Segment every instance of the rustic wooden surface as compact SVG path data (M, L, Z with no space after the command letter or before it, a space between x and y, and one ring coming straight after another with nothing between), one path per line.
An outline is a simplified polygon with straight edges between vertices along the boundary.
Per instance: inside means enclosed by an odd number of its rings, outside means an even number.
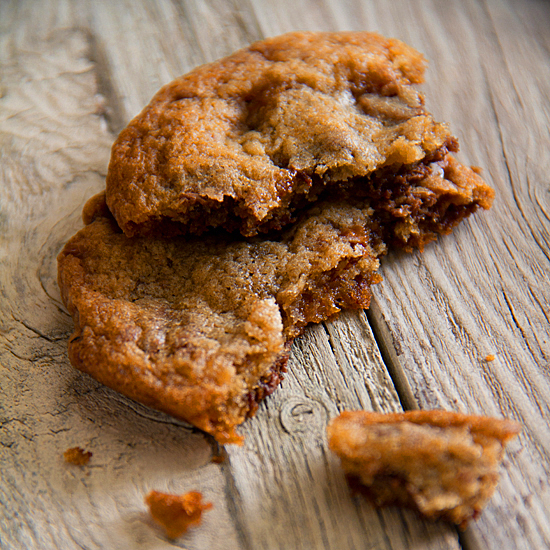
M550 549L550 345L549 341L550 199L550 3L544 0L278 0L161 0L101 0L1 1L0 5L0 549L238 548L333 549ZM147 102L161 85L201 63L219 58L256 39L296 29L321 30L374 30L405 40L426 54L431 62L424 88L429 106L439 119L448 121L462 144L461 160L480 166L498 194L492 211L479 214L420 254L393 253L383 260L384 283L379 284L369 313L347 313L334 322L314 327L295 343L287 379L243 428L246 445L220 450L207 436L171 418L136 404L72 369L66 357L66 342L73 325L61 302L56 284L56 256L66 240L81 227L80 211L87 198L102 188L113 137ZM349 493L337 460L328 453L324 431L327 420L344 409L398 410L402 408L441 408L515 418L526 427L507 452L499 488L480 519L461 534L448 525L423 522L410 512L391 508L379 511ZM152 488L176 492L199 489L214 505L201 526L171 543L149 519L142 498ZM62 451L77 444L93 452L89 465L81 469L63 463ZM220 464L210 461L220 451L226 460Z

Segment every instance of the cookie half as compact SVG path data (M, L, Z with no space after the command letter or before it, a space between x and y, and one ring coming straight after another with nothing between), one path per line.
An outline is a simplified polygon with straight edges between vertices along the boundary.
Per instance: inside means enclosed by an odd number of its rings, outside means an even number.
M333 201L350 183L367 193L389 177L414 178L418 168L441 160L459 147L446 125L433 120L415 86L422 81L425 63L421 54L400 41L365 32L316 33L305 32L287 34L256 43L221 60L198 68L163 87L141 113L123 130L113 146L107 179L107 204L126 235L200 233L217 226L247 236L282 228L295 220L296 214L320 197ZM474 206L489 207L493 193L486 185L475 197Z
M288 356L290 343L308 323L330 318L343 308L364 308L369 306L372 284L378 282L378 257L386 250L380 240L370 229L369 207L350 207L347 203L317 205L303 219L276 239L248 240L217 234L202 238L176 237L127 238L109 214L100 195L91 200L83 215L89 224L70 240L58 257L59 283L63 299L75 321L75 331L69 342L69 356L73 365L110 387L136 400L185 420L211 434L221 443L240 441L234 428L256 411L258 401L273 391L281 379Z

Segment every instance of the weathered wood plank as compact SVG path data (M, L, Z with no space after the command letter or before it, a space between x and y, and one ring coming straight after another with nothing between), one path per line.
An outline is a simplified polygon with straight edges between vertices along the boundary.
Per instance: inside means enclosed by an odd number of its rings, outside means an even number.
M244 448L228 447L228 460L222 465L210 464L211 441L170 419L126 400L69 368L65 353L71 322L61 305L55 281L55 255L66 239L80 226L79 213L86 198L103 186L111 135L140 110L161 85L198 64L218 58L258 38L300 28L316 30L367 29L402 38L426 53L432 63L425 89L433 112L450 123L462 141L462 158L483 166L500 193L492 211L478 216L422 254L388 256L370 316L403 399L410 406L447 408L512 416L526 423L526 433L509 451L500 488L478 524L463 539L470 548L550 547L548 472L548 303L547 277L549 252L548 137L549 45L545 22L550 21L548 3L397 1L230 1L99 2L67 0L55 2L6 2L0 5L0 54L3 67L0 138L0 274L0 363L2 418L0 437L0 499L7 511L0 519L0 548L147 548L169 546L144 513L143 495L151 487L179 492L199 487L215 505L201 528L181 540L190 548L342 548L457 548L456 532L446 526L426 524L409 513L392 510L376 511L360 499L351 499L336 460L327 452L323 424L340 409L361 407L394 411L401 405L364 316L354 314L310 331L296 344L287 380L244 427L247 437ZM60 457L64 449L79 443L90 447L95 454L88 470L69 470ZM490 352L498 357L491 363L483 360Z
M523 10L495 3L486 8L483 3L471 3L465 10L460 3L416 2L353 2L345 5L333 1L329 22L338 21L337 28L377 30L403 39L425 52L432 63L425 89L432 109L442 120L448 120L463 143L463 158L486 167L489 180L493 179L499 193L495 207L489 215L477 217L421 255L393 254L384 265L385 282L379 287L371 316L393 362L392 373L410 406L442 407L517 417L527 424L530 431L511 449L507 472L498 494L478 524L465 537L472 547L497 548L512 544L518 547L545 547L550 544L547 533L548 503L546 442L550 441L543 418L548 416L548 376L548 293L540 284L548 270L547 254L548 210L547 161L548 127L543 98L547 85L548 49L530 37L531 22ZM492 88L505 86L499 101L521 105L513 78L501 78L508 72L504 63L494 65L499 56L498 22L506 39L505 54L516 53L514 74L524 85L530 117L506 105L501 107L500 122ZM525 138L530 147L524 164L529 164L536 174L519 178L514 190L499 183L508 181L507 152L502 150L502 132L507 133L512 145ZM264 14L264 24L272 33L277 16ZM536 13L540 21L549 19L538 2ZM517 226L506 236L511 213ZM496 353L498 362L484 362L485 356ZM520 480L525 470L530 470L527 483ZM518 26L519 12L523 15L523 27ZM294 21L297 28L302 23L298 16ZM479 48L484 39L490 44ZM507 521L511 513L516 521Z
M402 527L400 516L391 516L398 526L394 532L385 533L385 527L375 511L363 503L353 503L341 474L334 479L334 459L329 469L313 449L321 449L324 457L327 453L324 432L328 414L321 415L315 436L321 440L310 441L307 453L304 449L304 441L286 438L272 406L281 407L283 411L294 410L300 402L311 403L297 377L290 376L265 407L261 407L256 418L243 428L247 436L245 448L228 448L229 460L226 470L233 487L239 526L250 547L279 547L311 548L325 544L336 548L342 536L350 539L353 547L362 547L365 536L378 541L379 547L405 547L425 540L426 532L433 534L433 548L454 548L457 544L456 532L446 526L428 526L407 516L407 521L418 527ZM181 29L194 24L192 34L201 56L195 62L205 62L230 53L235 49L263 36L254 17L243 15L241 3L213 2L187 2L175 11L181 19ZM357 376L355 365L340 352L341 360L337 370L345 371L348 380L356 380L359 386L340 386L334 397L339 402L347 402L354 408L361 406L395 409L399 402L381 361L371 366L372 376ZM329 497L311 499L312 484L307 472L316 470L317 481L322 488L328 483L323 477L329 477L343 504L337 509ZM323 344L324 360L317 361L327 380L333 378L332 369L336 364L325 332L321 331L318 336ZM163 43L163 35L157 35L158 44L134 45L134 54L143 59L151 56L150 51L167 50ZM149 67L143 73L132 68L135 72L128 78L141 89L147 84L144 80L153 68ZM366 346L376 349L371 331L362 331L366 342L356 345L366 357ZM112 6L104 5L105 13L95 10L96 17L111 21L121 14L112 13ZM305 357L291 365L291 372L304 372L310 359ZM380 399L370 406L368 399L357 400L357 392L367 394L365 387ZM324 383L317 382L316 391L325 404L329 402ZM99 26L94 28L98 40L110 41L108 34ZM174 68L181 60L171 53L163 63ZM229 34L211 31L228 25L235 30ZM297 513L295 502L304 503L302 511ZM110 43L104 50L116 50L116 44ZM185 61L180 72L187 70L189 61ZM307 439L312 435L304 430L303 437ZM258 455L262 456L261 468L258 464ZM292 30L290 26L276 31ZM331 528L326 527L329 516ZM335 513L341 521L335 522ZM350 392L354 399L346 398ZM287 487L282 489L282 479Z
M293 548L298 549L321 548L386 548L458 548L456 532L446 525L423 522L411 512L392 509L377 511L360 497L352 500L337 459L328 451L325 434L326 422L340 411L364 408L371 410L391 411L400 409L396 394L376 346L372 345L373 337L365 316L350 312L326 326L313 326L294 345L288 373L280 388L261 406L257 417L242 428L246 438L244 447L231 447L227 449L239 499L238 512L247 528L247 538L251 548Z
M56 283L56 254L67 238L81 226L80 213L84 201L103 187L112 136L106 129L101 96L97 95L96 74L90 58L90 38L62 13L53 16L51 8L42 14L35 3L31 14L25 10L31 4L10 6L23 11L13 20L13 12L5 5L0 19L11 32L2 36L0 50L3 72L0 105L0 144L2 160L0 178L1 245L0 406L0 503L0 547L8 549L107 548L155 548L171 546L149 518L142 498L152 488L174 492L199 489L217 505L205 518L204 529L190 533L186 540L194 548L237 548L241 545L225 496L225 478L220 465L211 463L212 449L210 439L175 420L130 402L69 367L65 345L73 324L62 306ZM63 450L78 444L94 452L90 465L82 469L63 463Z
M403 38L426 54L431 63L425 88L430 108L442 119L448 120L462 142L462 157L485 168L485 174L498 191L493 210L475 217L422 254L391 254L383 264L384 282L376 289L375 300L369 316L393 360L392 373L413 391L408 396L423 408L438 407L512 417L524 422L525 432L509 451L500 488L479 521L470 528L464 540L475 548L550 548L548 525L550 506L548 444L550 437L547 422L550 404L548 287L544 282L549 271L548 132L549 56L547 41L540 39L543 22L550 23L550 6L546 3L520 3L500 2L444 3L420 1L403 5L374 2L365 18L358 17L360 2L354 2L353 17L345 21L349 28L364 28L373 18L380 31ZM495 362L484 361L489 354L497 356Z

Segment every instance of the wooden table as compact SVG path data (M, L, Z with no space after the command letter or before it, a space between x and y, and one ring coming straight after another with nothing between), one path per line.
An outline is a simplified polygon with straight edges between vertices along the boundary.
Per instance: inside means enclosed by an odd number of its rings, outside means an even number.
M550 2L542 0L229 0L81 0L3 1L0 5L0 51L2 78L0 85L0 396L0 549L157 549L161 548L256 549L537 549L550 548L549 430L550 386L549 286L550 258ZM461 160L484 168L484 175L498 192L492 211L479 213L420 254L393 253L383 259L382 281L368 313L347 313L335 321L310 328L295 344L286 380L243 428L245 446L226 446L224 463L210 460L219 450L212 439L180 422L128 400L70 367L65 348L73 324L62 304L56 282L56 256L67 239L81 227L80 213L85 200L103 187L111 144L118 131L141 109L160 86L197 65L225 55L257 39L296 29L323 30L371 29L404 40L423 52L431 62L423 90L437 119L448 121L461 142ZM390 412L404 408L439 408L513 418L525 425L522 434L507 450L499 488L479 520L461 534L447 524L422 522L414 513L393 508L377 510L361 499L351 497L337 459L327 451L325 425L339 410L361 408ZM180 493L197 488L214 504L201 527L170 543L149 518L142 498L151 488ZM71 467L63 462L63 451L76 444L94 452L88 467Z

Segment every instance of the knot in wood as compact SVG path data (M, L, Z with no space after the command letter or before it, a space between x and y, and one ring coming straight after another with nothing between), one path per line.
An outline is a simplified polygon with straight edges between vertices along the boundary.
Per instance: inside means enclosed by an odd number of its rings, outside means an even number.
M285 431L291 434L296 433L302 433L306 432L319 434L324 432L327 420L327 411L324 404L314 399L295 397L287 400L281 409L280 414L281 423Z

